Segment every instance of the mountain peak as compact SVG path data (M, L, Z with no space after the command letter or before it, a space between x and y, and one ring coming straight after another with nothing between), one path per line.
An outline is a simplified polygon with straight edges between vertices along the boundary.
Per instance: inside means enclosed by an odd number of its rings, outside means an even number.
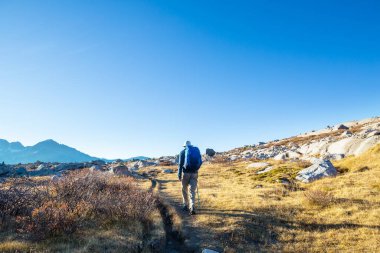
M42 141L36 144L35 146L49 146L56 145L60 145L60 144L52 139L48 139L43 141Z

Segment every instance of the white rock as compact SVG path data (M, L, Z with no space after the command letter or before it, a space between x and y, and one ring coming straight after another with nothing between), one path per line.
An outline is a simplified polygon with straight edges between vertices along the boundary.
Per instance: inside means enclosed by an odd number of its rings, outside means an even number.
M351 151L352 154L355 155L359 155L363 153L374 146L380 143L380 136L376 135L360 141L360 143L357 143Z
M269 166L271 164L264 162L254 162L256 163L251 163L251 164L246 167L248 168L261 168Z
M351 147L358 139L357 139L353 137L349 137L351 138L346 138L333 143L328 146L327 151L329 154L347 154L349 151Z
M219 252L209 249L204 249L203 248L202 253L219 253Z
M272 166L268 166L270 167L267 167L264 169L257 172L255 173L258 174L262 174L270 171L273 170L274 167Z
M308 183L321 178L326 177L333 176L337 175L337 171L336 169L329 160L320 160L320 161L307 168L300 171L296 177L296 179L301 181L305 183Z
M367 139L368 137L379 136L380 135L380 131L375 130L371 132L367 135Z
M229 158L229 160L234 161L238 159L240 157L236 155L231 155Z

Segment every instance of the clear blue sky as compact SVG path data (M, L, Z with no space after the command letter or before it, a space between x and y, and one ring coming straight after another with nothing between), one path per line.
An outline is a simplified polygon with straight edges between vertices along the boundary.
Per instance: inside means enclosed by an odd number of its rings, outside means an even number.
M125 158L137 155L157 156L177 153L187 138L204 150L208 146L220 151L247 144L295 135L309 130L322 128L329 124L380 115L380 1L369 1L300 1L122 1L68 0L62 1L0 0L0 138L32 145L39 141L51 138L95 156L110 158Z

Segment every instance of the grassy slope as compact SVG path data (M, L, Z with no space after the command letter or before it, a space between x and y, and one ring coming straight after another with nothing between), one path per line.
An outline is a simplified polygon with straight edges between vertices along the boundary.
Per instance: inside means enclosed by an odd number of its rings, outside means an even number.
M327 178L308 184L299 184L296 190L285 189L281 184L276 183L276 179L283 177L291 178L302 168L304 164L292 163L283 164L268 161L275 164L276 169L266 174L255 175L254 170L247 167L246 162L209 164L203 166L200 172L200 192L202 203L201 213L190 221L196 232L206 235L204 240L200 239L200 245L207 247L214 247L218 249L234 249L238 252L270 251L297 252L345 251L356 252L374 252L380 249L380 145L358 157L349 157L336 163L340 170L345 172L335 178ZM175 174L168 174L158 173L157 178L164 182L163 193L180 202L180 187ZM325 192L329 197L322 206L318 198L319 194L326 199ZM317 195L317 201L310 201L309 195Z

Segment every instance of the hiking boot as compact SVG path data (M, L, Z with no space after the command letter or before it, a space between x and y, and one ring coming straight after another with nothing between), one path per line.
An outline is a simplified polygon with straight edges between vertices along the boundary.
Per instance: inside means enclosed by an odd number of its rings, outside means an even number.
M190 215L195 215L196 214L195 210L191 210L190 213Z
M183 211L188 212L189 210L189 209L185 204L182 208Z

